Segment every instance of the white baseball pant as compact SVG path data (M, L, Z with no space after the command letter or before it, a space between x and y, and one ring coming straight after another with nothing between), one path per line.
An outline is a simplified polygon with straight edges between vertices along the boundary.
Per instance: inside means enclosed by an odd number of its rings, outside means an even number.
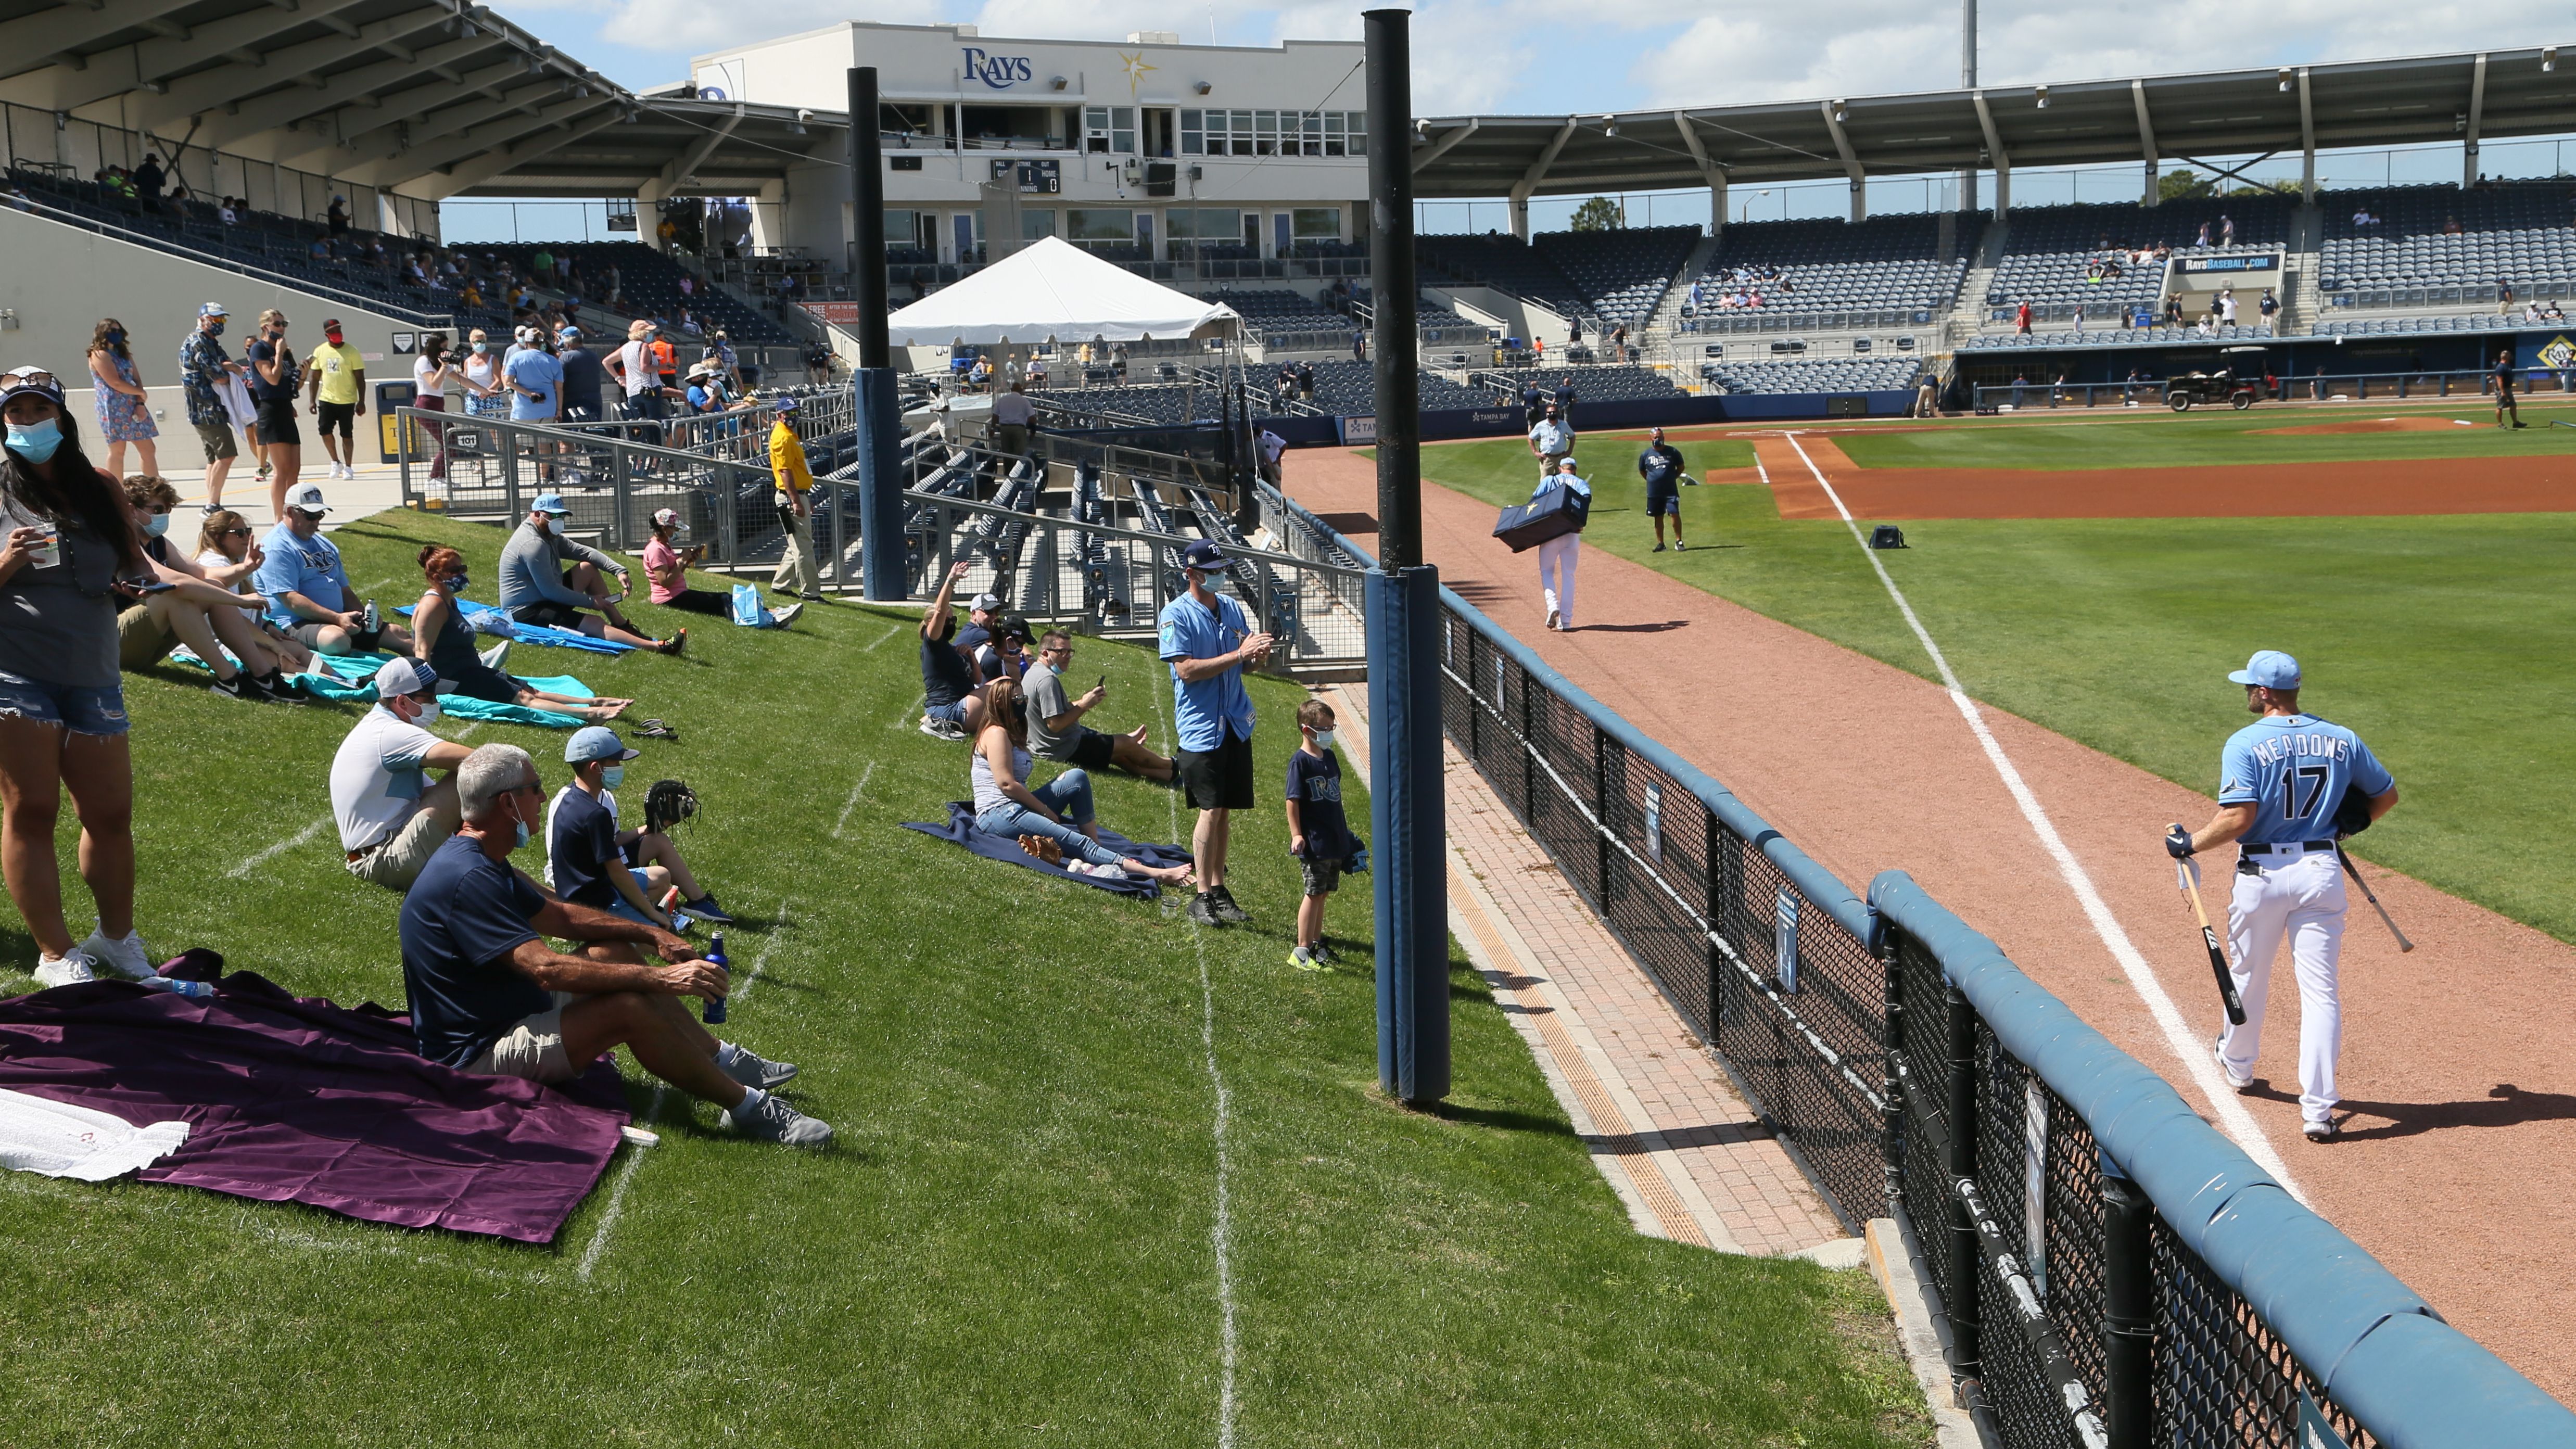
M2244 853L2260 867L2259 873L2235 872L2230 903L2231 974L2245 1009L2246 1022L2225 1028L2219 1051L2237 1072L2250 1072L2259 1054L2272 966L2285 934L2289 940L2301 1005L2299 1073L2303 1119L2308 1122L2325 1122L2339 1100L2335 1073L2340 1044L2339 953L2346 917L2346 885L2335 850L2304 852L2294 844L2285 848L2251 847Z
M1546 612L1558 616L1562 628L1573 628L1576 570L1579 553L1579 533L1568 533L1548 540L1538 545L1536 550Z

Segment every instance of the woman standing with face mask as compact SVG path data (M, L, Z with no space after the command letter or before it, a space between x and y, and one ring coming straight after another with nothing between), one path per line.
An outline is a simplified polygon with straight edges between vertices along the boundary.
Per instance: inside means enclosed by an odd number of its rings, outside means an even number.
M470 350L462 369L468 396L467 409L470 415L481 417L507 417L510 395L500 369L500 359L493 356L487 334L479 327L470 334Z
M285 497L300 479L301 438L295 400L299 379L299 365L286 337L290 321L275 308L264 310L259 319L259 338L246 349L250 370L249 387L256 407L258 434L266 449L272 518L285 519Z
M150 413L148 396L130 353L126 330L121 322L109 317L97 323L86 359L92 375L101 439L106 445L106 472L122 477L127 444L135 446L140 473L157 475L157 427Z
M116 579L146 571L142 542L117 482L96 470L82 451L58 378L38 368L22 368L0 377L0 420L6 420L5 447L0 447L0 873L40 953L35 976L46 987L89 981L99 965L138 979L152 975L150 955L133 924L135 860L131 830L132 774L118 664ZM80 819L79 868L98 908L99 930L75 946L65 921L54 835L66 789Z

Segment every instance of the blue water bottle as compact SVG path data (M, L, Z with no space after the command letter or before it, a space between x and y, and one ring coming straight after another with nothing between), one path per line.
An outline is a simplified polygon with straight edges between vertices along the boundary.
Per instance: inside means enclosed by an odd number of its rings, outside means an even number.
M725 950L723 933L719 931L712 936L710 948L703 956L703 960L729 973L729 964ZM726 1019L726 999L722 996L704 1002L702 1021L708 1025L723 1024Z

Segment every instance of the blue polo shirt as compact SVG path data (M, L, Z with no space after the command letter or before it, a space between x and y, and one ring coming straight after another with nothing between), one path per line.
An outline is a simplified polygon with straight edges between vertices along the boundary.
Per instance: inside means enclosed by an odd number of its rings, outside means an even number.
M1221 746L1229 729L1239 739L1250 740L1254 725L1254 708L1243 685L1239 666L1194 682L1183 681L1175 668L1175 728L1180 749L1200 754ZM1213 611L1186 590L1163 609L1159 622L1159 657L1166 661L1215 658L1234 651L1253 631L1238 601L1218 593Z
M505 362L504 370L509 379L536 394L533 398L513 390L510 394L513 420L547 420L555 417L564 375L563 368L556 358L538 349L514 351Z
M347 592L353 592L336 546L318 530L311 538L298 538L288 524L280 522L260 541L265 560L254 575L253 587L269 600L268 618L287 630L307 622L280 601L286 592L297 592L321 607L336 610L344 606Z

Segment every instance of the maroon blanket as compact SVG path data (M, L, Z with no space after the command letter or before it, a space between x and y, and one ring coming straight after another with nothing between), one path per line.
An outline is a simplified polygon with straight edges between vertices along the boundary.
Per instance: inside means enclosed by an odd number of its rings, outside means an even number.
M64 987L0 1001L0 1086L100 1110L138 1124L181 1117L192 1127L184 1146L139 1173L141 1181L176 1183L258 1200L300 1202L371 1221L549 1243L605 1170L629 1116L616 1068L606 1057L568 1087L552 1089L515 1079L468 1076L418 1057L407 1021L369 1004L352 1012L320 999L296 999L254 972L224 976L214 998L189 999L116 980Z

